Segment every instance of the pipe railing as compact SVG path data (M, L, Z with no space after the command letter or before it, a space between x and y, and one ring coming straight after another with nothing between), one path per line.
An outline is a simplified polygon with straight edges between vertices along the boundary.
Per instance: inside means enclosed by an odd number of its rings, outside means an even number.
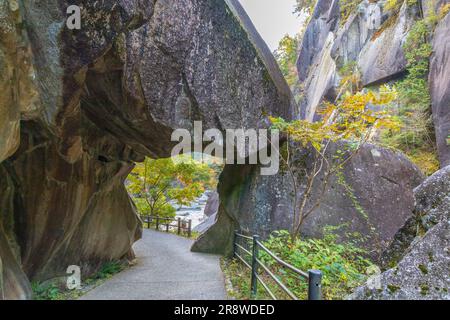
M310 270L307 272L301 270L284 261L278 257L260 242L258 234L251 237L240 233L236 230L234 234L233 251L233 256L242 262L245 266L251 270L251 296L256 298L259 282L272 299L277 300L276 296L261 276L258 269L262 269L267 276L272 279L279 288L288 296L294 300L298 300L298 297L289 289L287 285L282 282L279 277L276 276L274 272L261 261L260 256L260 249L264 252L279 265L284 268L289 270L298 276L301 280L308 281L308 300L322 300L322 294L321 289L322 273L317 270ZM239 243L239 240L245 240L252 243L251 249L247 249L243 245ZM252 262L247 261L242 255L245 254Z

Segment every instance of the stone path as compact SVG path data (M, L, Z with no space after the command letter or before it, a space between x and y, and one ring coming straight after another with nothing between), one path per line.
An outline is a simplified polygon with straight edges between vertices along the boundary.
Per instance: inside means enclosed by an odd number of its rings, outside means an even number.
M137 258L137 264L117 275L98 287L89 292L80 299L85 300L187 300L226 299L226 293L223 274L221 270L218 256L191 252L190 247L193 241L173 235L144 229L143 237L134 247Z

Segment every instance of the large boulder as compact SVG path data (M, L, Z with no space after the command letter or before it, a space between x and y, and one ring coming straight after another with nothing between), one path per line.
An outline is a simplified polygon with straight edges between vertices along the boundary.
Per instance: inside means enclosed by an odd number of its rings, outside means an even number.
M18 5L16 1L0 0L0 92L3 92L0 96L0 162L12 155L18 148L20 141L20 119L30 117L39 110L39 101L36 83L34 79L35 71L33 66L30 47L17 25L22 23Z
M398 14L389 17L385 22L386 27L381 32L375 33L361 51L358 60L358 65L361 71L361 79L364 86L388 82L393 79L398 78L403 75L406 70L407 62L403 50L403 45L411 28L418 17L418 10L413 7L409 7L405 1Z
M374 288L366 286L357 289L350 299L412 299L416 300L427 299L450 299L450 165L430 177L414 191L416 200L415 213L407 222L403 228L396 234L395 239L383 256L384 264L391 267L380 276L381 288Z
M321 200L321 204L306 220L301 230L302 236L321 237L325 226L348 225L342 231L342 235L348 232L358 232L366 238L363 244L371 253L374 258L378 259L380 254L390 243L398 230L412 214L414 204L413 189L423 181L423 176L419 169L400 153L394 152L372 145L367 145L345 165L344 169L333 176L326 187L326 191ZM216 224L200 237L194 245L194 250L229 253L231 249L232 231L239 228L253 234L258 234L266 238L273 230L292 229L294 197L296 190L300 199L305 189L304 168L312 169L312 153L298 147L290 149L293 155L292 166L298 188L294 188L290 173L282 166L280 173L272 176L261 176L257 166L227 166L222 174L219 185L220 199L220 206ZM313 187L312 195L306 204L306 208L312 208L322 193L322 174L317 179Z
M0 300L5 299L26 299L31 297L31 286L21 266L20 249L15 232L14 231L17 226L14 215L13 207L15 190L13 181L8 175L6 171L0 165L0 175L2 178L0 181L0 206L2 209L0 212Z
M0 239L2 266L0 273L1 285L9 291L2 297L23 298L30 297L28 279L45 280L65 274L68 265L80 265L84 275L94 272L103 262L133 256L131 245L140 237L141 225L123 183L136 161L142 161L145 156L168 157L175 142L170 141L173 130L180 128L191 130L195 120L203 121L203 129L266 128L270 125L266 115L280 116L290 120L294 107L292 96L273 58L236 0L201 0L155 1L151 0L77 1L82 13L82 30L71 30L66 27L67 8L73 1L48 0L23 1L20 8L12 4L17 2L0 0L2 8L0 16L0 31L8 33L0 38L0 69L8 71L0 75L0 87L8 92L23 85L20 95L24 112L17 112L18 102L9 96L0 98L0 161L7 157L0 165L0 196L9 205L0 207L0 216L13 217L1 226L8 240ZM34 58L22 63L14 63L14 54L22 49Z
M433 116L437 142L437 146L441 164L442 167L450 165L450 75L450 57L449 53L450 49L450 14L447 14L445 18L440 21L435 31L433 43L433 55L431 60L429 80L432 102Z
M216 192L212 192L208 195L208 199L204 210L204 214L208 217L209 217L217 213L219 206L219 194Z
M219 196L218 192L212 192L208 195L208 199L204 210L204 214L207 218L200 224L194 228L193 229L194 232L197 232L201 234L208 230L211 226L215 224L219 207L220 202L219 201Z

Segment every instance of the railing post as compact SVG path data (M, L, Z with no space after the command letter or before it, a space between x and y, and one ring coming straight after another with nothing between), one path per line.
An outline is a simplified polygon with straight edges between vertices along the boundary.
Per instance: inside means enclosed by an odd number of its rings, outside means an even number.
M167 233L169 232L169 223L167 221L168 221L170 220L166 220L166 234Z
M257 285L258 281L257 278L258 264L257 260L259 257L259 253L258 242L259 238L258 234L253 236L252 264L251 285L251 293L252 297L256 297L257 293Z
M159 231L159 218L160 217L156 216L156 230Z
M188 238L191 238L192 230L191 231L192 225L192 220L189 220L188 223Z
M322 292L321 287L322 275L321 271L315 270L309 270L308 273L309 277L308 282L309 280L308 293L308 299L311 300L321 300L322 298Z
M149 214L147 217L148 227L148 229L151 229L151 218Z
M181 219L182 218L178 217L178 224L177 222L178 227L177 234L180 235L181 231Z
M236 247L238 237L237 235L239 232L239 230L235 230L234 232L233 243L233 257L235 257L237 252L237 245Z

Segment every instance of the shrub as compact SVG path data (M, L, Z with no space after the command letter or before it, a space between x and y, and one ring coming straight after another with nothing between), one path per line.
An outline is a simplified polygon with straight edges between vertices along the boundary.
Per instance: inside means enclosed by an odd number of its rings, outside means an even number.
M359 236L353 234L348 237L353 240L338 241L338 237L335 233L336 227L326 227L322 239L298 239L293 240L288 231L277 231L263 244L279 257L299 269L306 271L312 269L322 270L323 275L322 286L324 299L343 299L357 287L365 283L367 278L366 271L375 267L366 257L368 252L358 247ZM308 285L306 280L280 266L268 255L260 250L260 260L269 267L272 272L300 299L307 299ZM241 299L250 298L250 271L237 260L230 260L223 265L226 276L230 279L234 288L233 297ZM287 298L269 277L260 270L260 275L265 281L278 298ZM262 299L269 298L260 284L257 298Z
M341 299L351 293L354 288L364 283L366 279L366 270L373 265L366 257L368 255L366 251L358 247L357 240L347 240L343 242L338 242L338 237L333 231L337 228L330 227L326 227L324 233L323 239L292 239L288 231L278 231L268 239L265 243L268 249L272 251L283 260L302 270L318 269L322 271L323 275L322 286L323 284L323 295L324 299ZM293 291L298 297L306 299L307 295L307 285L306 281L299 281L295 275L281 271L283 281L293 288ZM275 269L281 270L268 255L263 255L261 259L270 266Z
M407 74L405 78L396 84L398 95L397 107L395 111L402 127L401 132L392 132L389 130L384 131L381 136L381 142L386 145L401 150L427 174L431 174L439 168L437 158L433 124L431 110L431 98L428 84L429 62L429 58L432 52L432 46L427 42L432 26L432 21L426 18L416 22L409 33L403 48L407 62Z

